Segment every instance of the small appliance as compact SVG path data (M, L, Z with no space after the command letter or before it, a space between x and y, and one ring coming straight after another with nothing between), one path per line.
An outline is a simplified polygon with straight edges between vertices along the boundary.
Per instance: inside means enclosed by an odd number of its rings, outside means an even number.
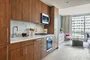
M50 23L50 19L49 15L42 13L41 16L41 23L45 24L49 24Z

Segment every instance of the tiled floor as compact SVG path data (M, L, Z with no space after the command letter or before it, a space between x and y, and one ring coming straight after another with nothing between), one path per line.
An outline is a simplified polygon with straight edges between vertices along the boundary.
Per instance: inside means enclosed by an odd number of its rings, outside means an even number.
M90 49L86 47L85 48L77 47L72 47L71 45L71 41L67 42L65 42L60 45L60 48L51 53L43 59L41 60L90 60ZM85 42L85 44L86 44L86 43Z

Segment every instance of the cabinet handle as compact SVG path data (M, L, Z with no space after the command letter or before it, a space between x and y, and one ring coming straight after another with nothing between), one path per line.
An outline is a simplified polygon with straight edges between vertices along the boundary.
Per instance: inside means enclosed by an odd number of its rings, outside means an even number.
M27 48L26 46L23 50L23 55L26 55L27 53Z
M21 48L20 53L22 57L23 55L23 50Z
M8 42L8 27L6 33L7 31L7 44Z
M25 49L25 54L27 54L27 46Z

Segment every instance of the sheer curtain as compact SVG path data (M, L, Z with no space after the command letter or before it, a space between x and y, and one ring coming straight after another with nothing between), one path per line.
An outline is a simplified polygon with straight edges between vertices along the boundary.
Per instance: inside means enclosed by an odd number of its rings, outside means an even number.
M72 16L68 15L69 16L63 16L62 19L62 28L64 33L68 33L71 34L72 28Z

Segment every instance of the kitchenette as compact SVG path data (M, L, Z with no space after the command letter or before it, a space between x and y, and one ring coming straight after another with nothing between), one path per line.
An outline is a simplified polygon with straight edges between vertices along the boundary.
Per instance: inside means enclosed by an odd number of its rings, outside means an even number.
M35 60L39 59L38 60L42 59L47 55L53 51L58 48L58 44L56 39L55 34L50 34L48 33L48 29L47 29L44 27L47 23L47 26L50 22L50 20L47 20L46 16L45 18L43 16L43 19L40 19L44 21L40 22L42 23L34 23L22 21L11 20L10 23L10 38L11 36L10 41L10 47L9 45L10 52L9 50L10 54L10 59L13 60L23 59L21 58L25 59L22 57L24 57L29 60ZM20 56L17 56L18 55ZM45 21L44 20L45 19Z
M1 4L0 5L1 9L0 10L0 34L1 32L0 39L0 60L41 60L46 56L55 50L58 49L58 37L59 31L58 29L59 25L58 27L59 13L59 9L54 6L49 6L48 4L41 2L43 1L37 0L0 0L0 3L3 3Z

